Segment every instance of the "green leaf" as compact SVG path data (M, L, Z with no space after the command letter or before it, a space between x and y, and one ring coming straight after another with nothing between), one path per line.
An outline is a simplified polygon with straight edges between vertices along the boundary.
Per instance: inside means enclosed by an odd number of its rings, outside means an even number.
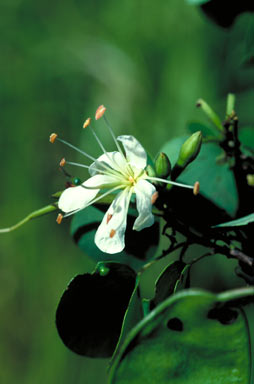
M194 5L201 5L210 1L211 0L187 0L188 3Z
M250 148L254 149L254 128L252 127L244 127L239 130L239 139L242 144L248 148Z
M194 133L198 131L201 131L203 136L205 137L208 136L212 136L217 135L217 131L215 128L213 131L213 127L209 127L205 125L198 122L191 122L187 125L187 129L192 133Z
M224 223L214 226L212 227L216 228L221 227L243 226L248 224L254 222L254 213L250 214L241 218Z
M109 384L138 384L142 383L159 384L233 384L237 383L248 384L253 384L253 311L249 312L249 306L253 306L254 288L243 288L222 293L217 295L201 290L184 290L172 296L158 306L130 332L111 369Z
M154 298L151 303L152 307L156 306L167 298L174 293L176 286L179 281L181 277L182 273L186 266L186 264L178 260L171 263L163 270L156 282L155 294Z
M94 357L110 357L113 353L119 338L123 321L127 307L136 285L136 273L127 266L117 263L99 263L92 274L88 274L79 275L72 279L62 296L56 312L56 325L60 336L65 345L74 352L85 356Z
M155 221L154 225L139 232L131 230L137 214L134 209L130 208L127 223L127 227L125 237L126 244L125 248L121 253L113 254L108 254L104 253L95 245L94 238L96 231L104 216L107 206L104 206L104 210L92 206L90 206L74 215L71 225L71 233L75 241L82 250L95 261L121 261L121 263L126 264L136 270L138 270L144 265L155 258L160 235L160 226L159 219L155 217Z
M217 164L216 159L221 153L221 149L213 143L202 144L201 150L196 160L188 166L184 172L180 175L179 180L184 183L193 185L196 181L200 181L200 193L213 202L219 207L226 210L229 215L233 216L236 212L238 203L237 192L233 174L227 164ZM167 143L162 147L161 151L166 153L173 164L176 162L178 155L179 148L186 139L186 136L182 137L176 138Z

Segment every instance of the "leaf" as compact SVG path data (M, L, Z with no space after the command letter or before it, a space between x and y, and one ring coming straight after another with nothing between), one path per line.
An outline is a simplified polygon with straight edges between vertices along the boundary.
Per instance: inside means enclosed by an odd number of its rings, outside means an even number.
M155 293L154 299L152 300L151 307L155 307L156 306L167 298L174 293L176 286L179 281L181 277L181 275L186 266L186 264L178 260L173 262L164 269L160 275L156 282Z
M154 225L139 232L132 230L136 211L130 207L127 223L125 238L126 245L124 250L120 253L114 254L108 254L104 253L95 245L94 238L97 229L102 220L107 206L104 207L104 211L92 206L90 206L74 215L71 225L71 233L75 241L82 250L95 261L121 261L121 263L126 264L136 270L138 270L145 264L156 257L156 251L159 243L160 229L159 219L155 217L155 221Z
M200 193L213 202L219 207L226 210L229 215L233 216L236 212L238 203L236 187L233 174L227 164L218 164L215 159L221 154L221 150L215 143L207 143L202 145L201 150L196 160L192 162L180 176L178 180L184 183L193 185L196 181L200 181ZM171 140L162 147L161 151L166 153L173 165L177 159L180 147L186 139L188 137L184 136Z
M92 274L77 275L69 284L62 296L56 312L56 324L59 335L66 346L74 352L89 357L110 357L113 353L118 341L125 313L136 284L136 273L127 266L117 263L99 263Z
M239 139L242 144L248 148L250 148L254 149L254 128L252 127L245 127L239 130Z
M249 306L253 306L254 288L243 288L222 293L217 295L206 291L190 289L182 291L172 296L158 306L130 332L111 369L109 384L137 384L141 383L158 384L194 384L231 384L235 383L252 384L253 370L253 345L250 336L250 331L253 336L253 326L251 315L248 322L242 310L247 311Z
M201 131L203 136L205 137L208 136L212 136L217 135L217 130L212 128L212 127L205 126L205 125L198 122L191 122L187 125L187 129L192 133L194 133L198 131Z
M200 5L208 2L211 0L187 0L188 3L194 5Z
M224 223L214 226L212 227L216 228L221 227L243 226L248 224L254 222L254 213L250 214L241 218Z

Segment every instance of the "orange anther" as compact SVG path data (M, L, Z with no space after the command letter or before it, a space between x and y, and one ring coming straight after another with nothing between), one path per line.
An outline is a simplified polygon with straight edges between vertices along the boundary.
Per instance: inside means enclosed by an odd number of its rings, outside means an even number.
M56 133L52 133L49 138L49 141L52 143L54 143L58 135Z
M56 222L59 224L61 224L63 217L63 216L60 212L57 217Z
M112 238L115 236L116 232L113 228L110 232L110 233L109 237Z
M151 204L153 205L155 203L159 196L159 194L156 190L156 192L154 192L151 198Z
M193 194L196 195L199 193L200 189L200 184L197 180L197 182L195 182L193 190Z
M105 106L104 105L100 105L97 109L95 115L95 119L97 120L101 118L104 114L106 110Z
M66 162L65 158L62 158L59 164L61 167L65 166Z
M107 225L109 222L113 216L112 214L108 214L107 216L106 223Z
M84 129L88 127L90 124L91 120L90 116L89 118L87 118L83 125L83 127Z

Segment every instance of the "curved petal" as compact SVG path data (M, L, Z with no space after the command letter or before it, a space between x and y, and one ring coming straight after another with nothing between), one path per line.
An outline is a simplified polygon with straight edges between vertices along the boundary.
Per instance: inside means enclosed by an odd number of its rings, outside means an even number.
M120 252L124 249L125 243L125 233L127 221L127 216L131 193L129 188L126 188L124 191L120 192L112 203L109 208L105 214L102 222L98 228L95 237L95 242L100 250L107 253L112 254Z
M135 221L133 227L133 229L139 231L147 227L150 227L154 222L154 217L152 213L152 206L151 199L153 194L156 190L156 189L152 184L145 180L139 180L135 187L136 199L137 208L139 215Z
M125 173L127 169L127 164L126 160L121 153L120 153L116 151L112 152L107 152L107 154L104 154L99 157L96 161L91 164L89 168L89 172L91 176L98 174L98 170L101 172L110 174L110 170L116 171L121 173ZM107 165L108 171L107 172L105 165L106 167Z
M59 199L58 204L59 209L66 213L74 211L80 209L85 208L88 203L98 194L99 190L100 189L87 189L81 186L76 186L78 187L71 187L64 190Z
M123 136L118 136L117 140L121 141L124 147L126 155L127 160L130 164L142 169L146 168L147 160L147 155L143 147L138 141L135 137L128 135L121 135Z
M121 184L121 180L113 175L106 175L96 174L98 175L93 176L87 180L87 181L82 184L83 185L83 189L87 187L87 189L95 189L100 188L98 189L106 188L110 188L114 187L118 185L120 186Z

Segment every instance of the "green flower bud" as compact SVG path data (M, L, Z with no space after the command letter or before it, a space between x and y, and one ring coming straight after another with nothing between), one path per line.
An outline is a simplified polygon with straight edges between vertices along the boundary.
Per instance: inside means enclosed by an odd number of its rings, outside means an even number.
M161 178L166 178L170 175L171 171L171 164L169 159L165 153L161 152L157 155L157 156L155 160L155 171L157 176Z
M184 168L195 159L198 155L199 154L202 142L202 133L201 131L197 131L188 138L183 144L180 150L180 151L177 162L176 163L179 167Z
M146 171L148 175L148 176L152 177L156 177L156 173L154 169L151 165L147 165L146 170Z

